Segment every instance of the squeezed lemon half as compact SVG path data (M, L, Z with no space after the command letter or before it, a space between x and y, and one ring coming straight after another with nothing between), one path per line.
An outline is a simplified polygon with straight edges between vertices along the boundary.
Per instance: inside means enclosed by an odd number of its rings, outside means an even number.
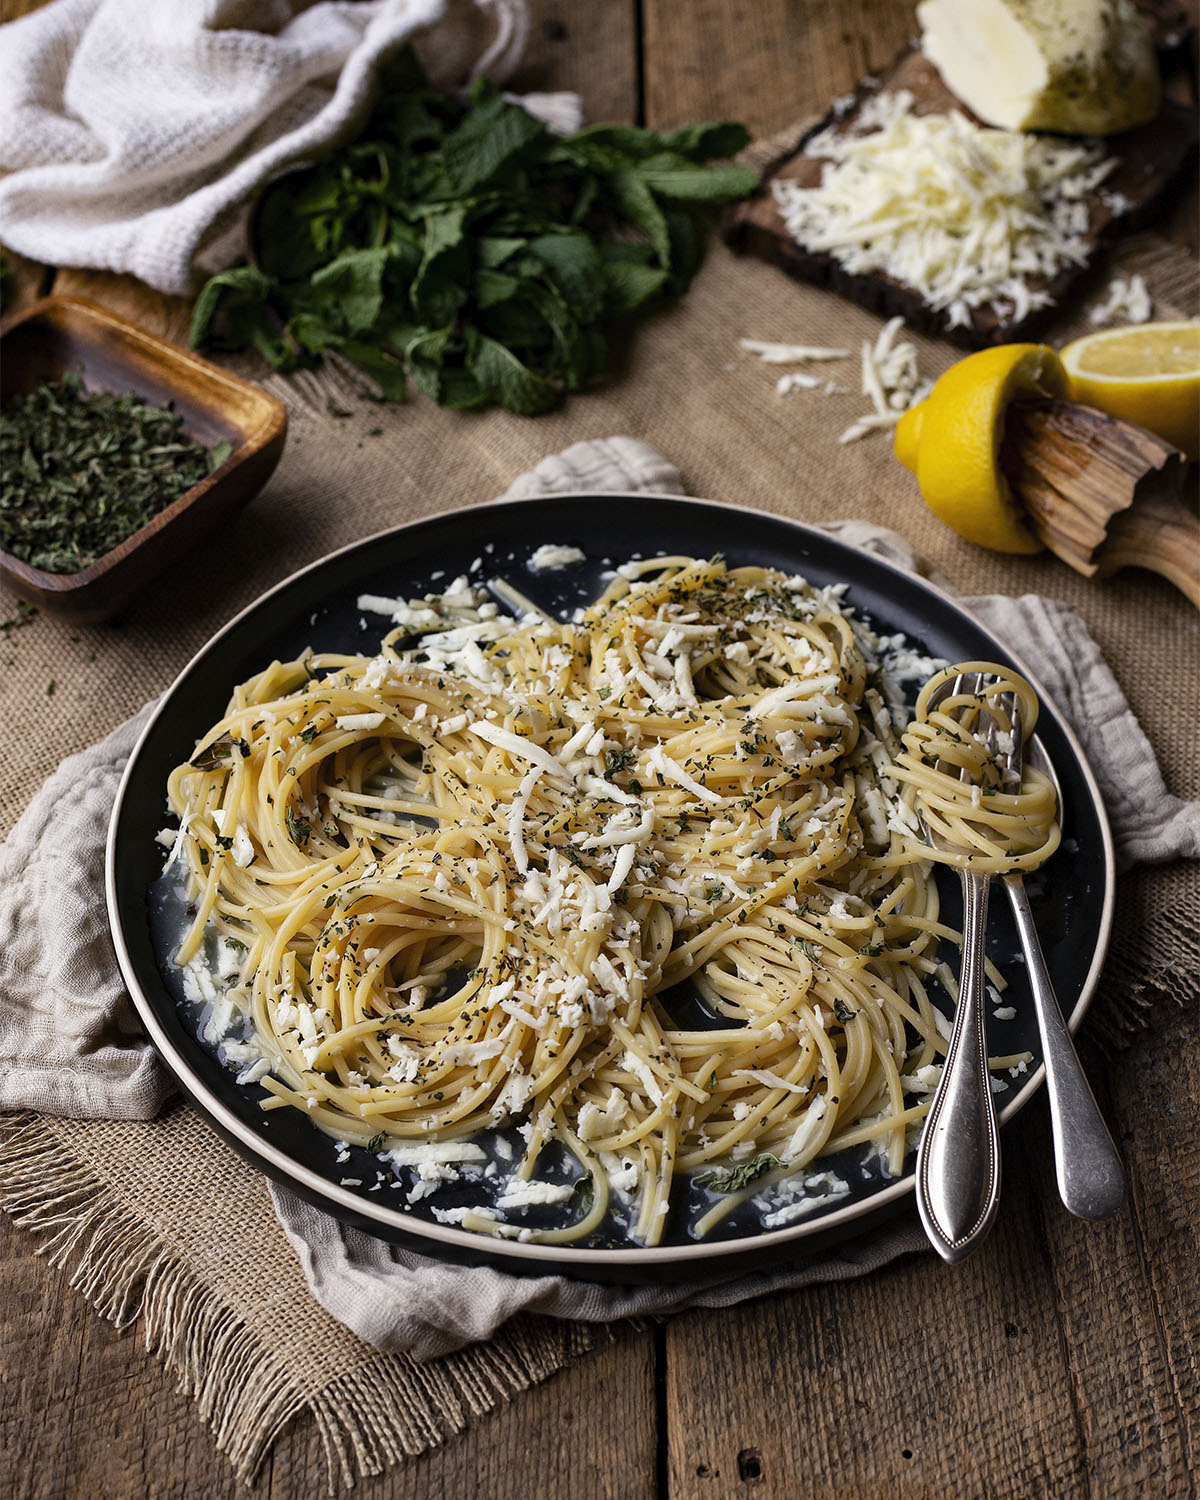
M998 462L1006 410L1013 399L1022 395L1063 396L1068 380L1056 353L1046 345L1011 344L981 351L960 361L942 375L924 402L907 411L897 427L894 442L895 455L916 475L926 504L968 542L1005 553L1035 553L1042 545L1024 521Z
M1166 322L1125 326L1102 330L1076 340L1062 350L1061 359L1068 376L1070 398L1141 426L1187 452L1191 458L1200 457L1200 322Z

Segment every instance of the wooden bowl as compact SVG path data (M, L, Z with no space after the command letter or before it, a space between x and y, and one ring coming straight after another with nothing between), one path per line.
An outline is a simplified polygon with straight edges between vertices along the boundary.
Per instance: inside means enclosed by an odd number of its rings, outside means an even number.
M82 571L69 574L46 573L0 549L0 576L27 602L80 624L109 619L151 578L221 521L243 506L261 489L278 463L286 438L287 414L282 403L254 385L82 298L53 297L40 300L4 327L0 337L0 403L74 370L89 390L129 393L158 406L172 403L188 436L210 449L226 439L234 450L223 463L117 546Z

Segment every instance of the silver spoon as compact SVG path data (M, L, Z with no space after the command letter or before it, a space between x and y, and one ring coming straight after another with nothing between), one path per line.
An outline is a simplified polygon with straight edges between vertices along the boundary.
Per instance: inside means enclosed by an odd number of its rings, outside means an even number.
M1119 1211L1125 1195L1125 1176L1122 1164L1083 1071L1051 982L1020 871L1003 877L1025 959L1041 1042L1050 1110L1057 1182L1062 1202L1073 1215L1092 1220L1107 1218ZM1013 698L1009 716L1012 721L1011 748L1000 751L997 756L1010 782L1019 787L1022 771L1022 728L1019 702ZM1030 761L1052 781L1061 816L1062 790L1052 763L1036 738L1031 743ZM984 740L990 750L997 751L997 728L992 718Z
M916 1191L919 1216L930 1241L946 1261L957 1262L972 1252L990 1230L998 1206L1001 1174L997 1120L990 1085L984 1020L985 986L984 949L990 876L972 871L965 865L959 868L964 913L959 992L952 1033L939 1084L932 1101L917 1152ZM950 680L929 699L931 709L950 695L981 690L982 674L966 674ZM961 852L921 820L925 836L936 847Z

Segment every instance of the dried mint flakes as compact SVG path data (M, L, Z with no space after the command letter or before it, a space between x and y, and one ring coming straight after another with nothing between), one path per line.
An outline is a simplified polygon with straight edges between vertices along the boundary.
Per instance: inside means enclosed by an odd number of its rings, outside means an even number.
M0 547L34 567L50 573L75 573L88 567L180 497L228 457L232 445L221 442L210 452L183 432L181 419L172 408L151 406L134 395L86 391L80 375L69 371L59 381L43 383L27 394L15 394L0 414Z

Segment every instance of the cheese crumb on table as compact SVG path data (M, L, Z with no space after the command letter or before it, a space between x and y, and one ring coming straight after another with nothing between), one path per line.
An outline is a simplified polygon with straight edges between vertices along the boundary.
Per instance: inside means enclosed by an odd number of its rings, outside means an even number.
M859 418L840 435L843 444L857 440L875 431L893 428L907 409L925 398L932 384L919 376L916 347L909 342L896 339L905 322L901 316L887 322L873 343L865 340L861 347L861 392L871 399L873 410ZM766 342L744 338L739 340L740 347L769 364L802 363L812 360L846 360L852 357L848 349ZM780 376L775 387L777 395L786 396L800 390L821 390L826 396L850 394L846 388L804 372L794 371Z
M1120 319L1130 323L1143 323L1149 321L1153 310L1152 300L1142 276L1135 274L1128 278L1116 277L1109 284L1101 301L1091 308L1089 315L1090 322L1097 326L1106 326Z
M840 435L839 442L843 444L855 441L874 431L895 427L907 409L926 398L932 383L919 377L916 346L906 341L897 341L897 335L904 326L902 317L894 317L884 326L874 344L864 340L861 351L862 371L862 393L871 399L873 411L858 419Z
M738 345L747 352L757 354L764 364L783 364L846 359L850 357L850 349L771 342L742 338Z

